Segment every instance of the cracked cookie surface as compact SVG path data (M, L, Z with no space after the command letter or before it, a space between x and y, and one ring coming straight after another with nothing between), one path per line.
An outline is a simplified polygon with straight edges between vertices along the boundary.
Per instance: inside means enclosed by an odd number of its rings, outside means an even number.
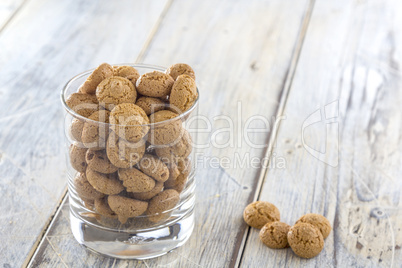
M309 223L313 225L319 229L322 234L324 239L328 237L332 229L329 221L323 216L319 214L311 213L310 213L303 216L297 221L296 220L296 224L301 223Z
M164 73L157 71L146 73L140 76L136 83L136 87L138 92L142 95L150 97L165 98L170 94L174 81L172 77Z
M123 103L114 107L110 114L110 120L111 128L117 135L126 140L133 143L140 141L147 133L150 127L146 125L149 124L149 119L143 110L138 106L132 103Z
M177 78L173 85L169 99L171 107L169 108L178 113L182 113L186 111L191 108L198 96L196 84L194 79L189 76L184 74L177 77Z
M195 73L193 69L188 64L182 63L177 63L172 65L166 70L166 74L170 75L175 81L177 77L183 74L185 74L191 77L195 80Z
M289 231L287 236L288 242L294 253L300 257L305 258L311 258L317 256L322 250L324 246L324 239L319 229L312 225L308 223L300 223L291 227Z
M135 103L137 97L137 93L134 86L132 82L126 78L117 76L115 77L110 77L104 80L97 86L96 91L96 97L99 102L99 104L109 110L112 110L116 105L124 103Z
M277 207L271 203L264 201L255 201L247 206L244 211L243 215L244 221L250 226L259 229L269 222L280 221L280 213Z
M139 72L134 67L125 65L123 66L115 66L113 67L114 71L114 76L118 76L126 78L132 82L135 87L135 85L137 80L140 76Z
M259 236L262 242L268 247L276 249L289 247L289 245L287 239L287 235L290 228L291 227L287 224L282 222L277 221L275 222L270 222L263 226L259 233Z
M103 63L97 67L91 74L84 83L79 89L79 92L84 93L90 94L94 94L96 90L96 87L105 79L109 77L113 76L114 72L113 67L107 63Z

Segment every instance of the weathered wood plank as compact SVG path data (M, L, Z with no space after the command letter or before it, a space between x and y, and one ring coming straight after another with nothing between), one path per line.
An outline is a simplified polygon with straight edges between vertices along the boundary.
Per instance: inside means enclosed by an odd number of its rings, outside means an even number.
M259 241L257 230L251 230L243 256L242 267L334 267L400 267L402 260L401 248L402 240L402 219L401 198L402 184L400 179L402 158L402 118L400 110L402 74L400 68L402 51L400 44L402 40L402 4L398 1L318 1L316 3L284 114L287 119L282 121L277 137L275 155L286 157L287 167L282 169L274 166L269 171L258 199L275 203L281 211L283 221L292 224L303 214L313 212L325 215L335 228L326 240L324 250L315 258L308 260L298 258L289 250L273 250L266 247Z
M0 205L0 230L2 241L0 248L0 266L18 267L28 258L35 248L57 206L66 187L65 164L65 152L62 108L59 99L59 92L66 81L79 72L95 66L103 61L113 62L134 61L148 37L150 31L164 8L166 0L136 3L128 0L115 2L105 1L59 1L39 0L29 2L24 6L3 31L0 36L0 105L1 109L0 124L0 137L1 179L0 196L5 197Z
M12 20L13 16L15 16L18 11L18 10L22 8L26 1L22 0L2 0L0 3L0 34L3 28L5 28L8 23Z
M243 136L243 128L248 118L257 114L264 115L272 124L270 116L275 114L281 92L285 82L305 14L309 8L309 1L219 1L174 1L166 15L148 49L144 51L141 61L152 64L167 65L176 62L186 62L193 66L196 72L198 85L201 91L200 114L210 119L212 132L208 134L202 134L199 142L208 144L212 137L212 142L207 149L202 151L205 166L198 166L197 181L196 227L192 236L186 245L163 257L140 262L148 267L156 267L162 265L169 267L225 267L235 263L246 228L241 218L237 217L238 212L253 198L259 170L248 165L242 168L234 164L238 157L262 158L267 147L253 148L246 143ZM99 261L99 256L92 254L79 247L69 234L68 241L50 238L49 239L61 258L54 254L51 246L47 242L42 245L34 261L62 265L62 260L69 266L75 266L75 256L92 264ZM58 215L50 232L56 234L67 231L68 219ZM218 129L227 128L229 123L218 115L231 117L235 131L234 136L229 137L227 132L219 135L213 135ZM263 133L250 134L251 141L258 144L266 145L270 133L269 129ZM234 138L234 145L221 150L213 145L229 142L229 138ZM219 164L213 167L212 158L219 160L226 156L230 165ZM115 261L115 266L141 265L134 261ZM253 127L265 127L259 121ZM241 105L242 113L238 118L238 109Z

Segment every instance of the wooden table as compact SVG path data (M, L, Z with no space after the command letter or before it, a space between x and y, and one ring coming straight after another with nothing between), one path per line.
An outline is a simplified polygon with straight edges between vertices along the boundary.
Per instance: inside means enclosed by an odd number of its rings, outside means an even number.
M2 199L0 203L0 267L18 267L30 264L34 267L211 267L402 267L402 226L402 111L402 3L397 0L288 0L185 1L180 0L131 1L39 0L1 0L0 7L0 191ZM99 256L86 250L75 241L69 229L68 199L66 195L65 151L62 109L58 94L66 81L78 73L102 63L141 62L165 66L183 61L194 67L201 96L199 113L211 121L211 131L200 133L199 141L210 146L200 151L202 162L198 167L197 184L196 223L194 233L185 246L159 258L143 261L126 261ZM242 220L242 209L253 200L264 200L277 204L283 221L292 224L303 214L311 212L324 214L335 228L326 240L324 250L315 258L307 260L295 256L291 250L271 250L258 240L258 230L248 228ZM233 136L226 131L233 126ZM249 128L263 128L247 133ZM229 116L233 125L224 119Z

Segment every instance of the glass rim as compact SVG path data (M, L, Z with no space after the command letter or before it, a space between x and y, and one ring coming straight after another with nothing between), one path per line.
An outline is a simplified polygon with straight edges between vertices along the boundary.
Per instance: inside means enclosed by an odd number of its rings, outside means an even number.
M128 125L114 124L97 121L90 119L79 114L69 107L66 102L65 95L66 90L70 87L72 83L78 79L83 77L93 72L96 68L91 69L87 70L76 75L71 78L63 87L60 93L61 102L64 108L68 113L74 117L84 121L90 122L94 124L115 126L126 127L148 127L167 124L174 121L179 120L185 121L187 116L197 107L199 100L199 92L198 87L196 87L197 91L197 97L192 105L189 109L175 117L170 119L159 122L146 124ZM165 72L167 68L160 66L147 64L135 63L121 63L119 64L111 64L111 66L130 66L136 68L142 68ZM78 91L77 91L73 93L78 93Z

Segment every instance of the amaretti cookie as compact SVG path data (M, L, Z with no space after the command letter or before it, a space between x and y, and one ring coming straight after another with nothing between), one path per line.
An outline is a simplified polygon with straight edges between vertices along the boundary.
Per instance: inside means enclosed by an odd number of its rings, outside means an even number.
M198 96L196 84L194 79L187 75L179 75L173 85L169 99L170 104L170 108L177 113L182 113L186 111L192 107L196 100Z
M128 169L119 169L118 174L119 178L123 183L124 187L126 187L127 192L148 192L152 190L155 186L155 180L148 176L142 172L135 168L130 168Z
M255 201L247 206L244 211L243 215L244 221L250 226L259 229L269 222L280 221L280 213L277 207L271 203L264 201Z
M111 209L107 201L107 197L103 198L95 199L94 203L94 207L97 212L102 215L110 218L114 218L117 217L116 213Z
M110 111L105 110L101 110L93 113L89 118L90 119L85 122L83 127L81 139L85 147L97 150L105 148L107 139L109 134L109 125L108 127Z
M161 72L157 71L146 73L140 76L136 83L136 87L138 92L142 95L150 97L158 97L156 98L166 97L170 94L174 81L171 76Z
M76 170L80 172L85 172L87 166L86 159L86 153L88 149L86 148L79 147L77 144L72 144L71 143L69 152L70 158L70 162L72 167Z
M289 247L289 245L287 239L287 235L289 231L290 227L288 224L282 222L276 221L274 222L270 222L264 225L260 231L259 236L262 242L267 246L271 248L277 249Z
M88 117L96 111L100 109L98 103L96 96L88 94L82 93L74 93L70 95L66 101L67 106L80 115L86 117Z
M139 162L144 155L146 149L144 140L141 140L135 143L132 143L127 141L113 133L109 135L109 136L106 148L108 158L113 165L119 168L129 168L133 166Z
M103 63L97 67L87 79L79 90L79 92L90 94L94 94L98 85L105 79L109 77L113 76L114 72L113 67L107 63Z
M177 162L178 170L179 170L181 174L188 176L191 172L192 167L191 166L191 160L188 158L190 157L182 158L183 157L179 158Z
M155 150L156 154L161 158L161 160L167 163L178 163L180 159L184 159L188 157L192 150L192 142L191 137L187 130L183 129L182 131L183 135L176 142L169 146L164 146L156 147Z
M84 125L84 121L76 118L75 117L72 121L70 128L71 138L76 141L81 142L82 142L82 133Z
M138 166L141 171L155 180L161 182L165 182L169 177L169 170L165 164L157 157L153 155L149 154L145 154L138 164Z
M167 189L173 189L180 193L181 192L182 192L186 184L188 177L189 176L182 174L178 174L180 175L175 178L170 178L164 183L164 187Z
M142 214L146 211L148 206L148 202L133 199L126 197L114 195L112 195L108 197L108 203L112 211L117 214L119 220L122 224L126 223L129 218L136 217Z
M126 78L117 76L115 77L110 77L105 79L97 86L96 91L96 97L100 105L104 107L109 110L112 110L116 105L124 103L135 103L137 97L137 93L134 86L132 82Z
M86 177L89 183L98 191L107 195L113 195L118 194L124 190L124 188L121 182L117 177L116 173L110 174L106 174L100 173L89 168L87 168L86 171Z
M146 213L148 216L149 221L153 222L157 222L166 218L170 216L169 210L175 207L178 203L180 199L179 193L176 191L172 189L168 189L161 192L154 197L149 201L148 209Z
M169 176L168 180L172 180L171 181L176 179L181 173L177 165L178 164L176 164L172 162L173 163L167 163L167 166L169 170Z
M324 239L328 237L332 229L329 221L322 215L313 213L310 213L303 216L297 221L296 220L296 224L301 223L307 223L311 224L319 229L322 234Z
M138 106L132 103L124 103L118 105L114 107L110 114L110 120L111 128L117 135L126 140L130 142L137 142L145 136L149 130L149 126L142 126L145 124L149 124L149 120L147 116L143 110Z
M303 258L311 258L317 256L322 250L324 246L324 239L319 229L312 225L308 223L300 223L295 225L290 228L287 236L289 244L295 254Z
M125 66L115 66L113 67L114 71L114 76L118 76L123 77L131 81L135 87L135 85L137 80L140 76L139 72L133 67L124 65Z
M89 168L93 170L101 173L108 174L116 172L118 169L118 167L114 166L110 161L107 156L106 152L103 150L97 151L90 149L89 149L86 154L86 162Z
M195 80L195 73L193 69L187 64L183 63L177 63L172 65L166 70L166 74L170 75L175 81L178 76L185 74L191 77Z
M155 186L151 191L145 192L128 192L127 195L132 198L140 200L144 200L144 201L148 200L152 198L162 191L164 187L164 183L162 182L157 182L156 181Z
M94 200L106 196L102 193L96 190L88 181L85 173L80 173L78 172L75 177L74 182L75 189L80 198L84 200Z
M148 97L139 97L135 104L143 109L147 116L148 115L149 116L151 114L164 109L166 107L166 103L162 100L158 98Z
M173 143L177 141L181 136L183 132L182 123L181 119L178 117L178 114L168 110L163 110L155 113L151 114L149 118L150 122L156 124L151 126L148 137L148 142L154 145L168 145ZM168 122L162 122L166 120Z

